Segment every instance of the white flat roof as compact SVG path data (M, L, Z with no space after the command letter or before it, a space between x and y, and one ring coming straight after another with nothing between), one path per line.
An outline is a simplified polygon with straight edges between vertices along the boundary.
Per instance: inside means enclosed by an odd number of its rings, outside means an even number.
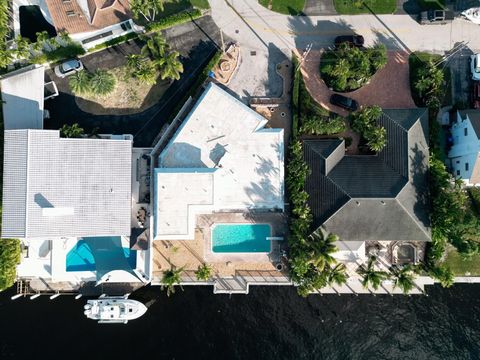
M5 130L26 129L43 129L44 107L44 66L32 65L7 74L0 79L1 96L3 101L3 113Z
M265 128L267 120L217 86L211 83L159 158L159 167L155 172L155 238L168 239L193 239L196 214L227 210L245 211L249 209L258 208L270 209L274 208L283 209L284 181L283 177L284 155L283 129L275 129Z

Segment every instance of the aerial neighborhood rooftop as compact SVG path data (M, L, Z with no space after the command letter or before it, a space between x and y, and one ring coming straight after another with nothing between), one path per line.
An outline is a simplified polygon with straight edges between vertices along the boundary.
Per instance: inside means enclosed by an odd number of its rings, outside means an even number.
M463 1L411 1L408 7L394 0L349 2L298 1L291 8L285 0L206 1L78 0L13 0L13 7L0 6L12 21L1 24L0 88L3 125L3 183L0 252L6 271L0 275L0 290L16 285L15 297L49 295L122 296L149 284L166 289L168 296L185 285L212 287L215 294L248 294L252 286L295 286L299 294L426 294L435 282L447 288L455 282L476 282L480 272L480 66L480 3L467 7ZM86 306L85 314L91 318L93 310Z

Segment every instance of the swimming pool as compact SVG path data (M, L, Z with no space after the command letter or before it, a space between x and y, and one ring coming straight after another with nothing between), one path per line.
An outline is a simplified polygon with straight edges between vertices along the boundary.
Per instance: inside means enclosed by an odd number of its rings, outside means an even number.
M267 224L217 224L212 230L212 251L216 253L263 253L270 252L270 241L266 238L271 236L271 227Z
M103 267L113 268L118 267L118 271L125 267L125 259L132 270L136 268L136 251L128 248L117 247L121 242L120 237L97 237L93 238L85 238L77 242L67 254L66 259L66 272L85 271L97 271L96 257L98 262L101 262Z

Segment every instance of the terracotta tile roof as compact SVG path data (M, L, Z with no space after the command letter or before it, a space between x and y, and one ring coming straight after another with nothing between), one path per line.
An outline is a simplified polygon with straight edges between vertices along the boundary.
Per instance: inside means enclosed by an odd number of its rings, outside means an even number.
M71 34L93 31L130 19L131 15L128 0L86 0L89 14L85 14L82 8L79 4L79 0L46 0L52 20L57 31L66 31Z

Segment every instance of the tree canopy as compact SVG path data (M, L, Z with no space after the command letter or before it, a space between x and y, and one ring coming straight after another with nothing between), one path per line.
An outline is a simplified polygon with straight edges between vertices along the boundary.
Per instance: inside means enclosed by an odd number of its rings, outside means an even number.
M20 260L20 241L16 239L1 239L0 242L0 292L12 286L16 280L16 267Z
M366 139L368 147L375 152L381 151L386 145L386 128L378 126L378 121L382 113L382 109L378 106L372 106L370 107L365 107L351 115L352 125L353 130L360 133L362 137Z
M373 48L361 49L349 46L347 43L343 43L336 50L326 51L322 56L320 67L320 72L323 79L327 85L334 90L342 92L355 90L366 84L375 73L386 65L387 61L386 47L383 45L377 45Z

